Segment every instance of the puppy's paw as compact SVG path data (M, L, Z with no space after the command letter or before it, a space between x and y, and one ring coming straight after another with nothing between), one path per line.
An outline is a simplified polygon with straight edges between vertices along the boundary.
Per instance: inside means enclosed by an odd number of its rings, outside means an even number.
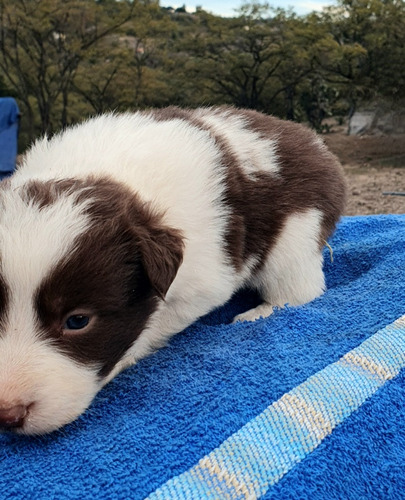
M243 313L239 314L234 318L232 323L247 321L252 322L260 318L265 318L269 316L273 313L273 306L267 303L263 303L255 308L249 310Z

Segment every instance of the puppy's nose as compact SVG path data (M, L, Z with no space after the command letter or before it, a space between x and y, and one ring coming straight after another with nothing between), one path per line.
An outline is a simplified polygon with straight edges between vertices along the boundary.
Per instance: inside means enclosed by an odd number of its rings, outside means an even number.
M4 429L9 429L21 427L27 414L27 407L21 404L17 405L12 405L6 406L0 404L0 427Z

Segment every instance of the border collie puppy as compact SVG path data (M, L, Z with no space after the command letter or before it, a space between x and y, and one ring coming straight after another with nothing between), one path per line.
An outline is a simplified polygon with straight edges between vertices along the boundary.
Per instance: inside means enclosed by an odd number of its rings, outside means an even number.
M251 321L271 314L275 306L307 304L326 290L322 265L322 250L343 210L345 186L340 165L316 135L304 127L255 112L225 107L183 110L177 108L97 117L48 139L39 140L28 152L14 176L0 184L0 428L26 434L39 434L52 431L75 419L88 407L98 390L123 369L164 344L170 337L216 307L223 305L241 286L257 289L264 301L257 307L237 316L234 321Z

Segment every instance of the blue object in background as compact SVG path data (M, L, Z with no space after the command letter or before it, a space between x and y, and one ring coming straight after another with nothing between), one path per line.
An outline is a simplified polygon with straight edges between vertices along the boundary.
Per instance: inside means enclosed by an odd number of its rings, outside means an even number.
M0 98L0 180L11 175L15 171L16 163L20 114L18 106L16 102L13 98L5 97L7 98Z

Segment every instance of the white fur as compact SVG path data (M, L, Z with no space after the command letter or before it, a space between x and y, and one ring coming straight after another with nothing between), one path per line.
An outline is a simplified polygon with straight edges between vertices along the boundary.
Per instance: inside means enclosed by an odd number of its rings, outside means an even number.
M27 298L31 298L36 288L47 273L54 266L68 253L74 243L75 238L85 231L88 226L88 219L83 213L87 203L75 204L75 195L62 198L53 205L40 209L34 204L27 210L19 192L24 190L15 186L13 190L5 190L0 199L0 246L2 259L0 265L1 272L11 289L13 299L16 303L16 307L22 307L26 302Z
M197 116L220 136L224 137L232 147L232 151L236 154L239 164L243 169L245 173L249 176L257 172L263 172L275 175L279 173L279 167L277 153L277 141L272 139L264 139L257 133L247 129L246 124L244 119L228 110L218 110L214 113L210 110L201 109L197 111Z
M1 272L12 295L0 338L0 405L34 404L21 432L32 433L48 432L72 420L86 408L100 387L126 366L141 358L202 315L227 301L236 290L246 284L259 288L265 300L262 306L235 319L250 319L271 314L273 305L300 304L311 300L323 291L322 257L318 245L322 214L315 210L290 216L263 269L252 276L256 259L253 255L241 271L236 272L224 248L224 237L230 213L223 200L225 185L218 149L209 131L196 128L180 120L156 122L152 116L142 114L102 116L70 129L50 140L44 139L37 142L25 157L24 164L11 179L11 187L0 196L3 205L0 216L0 238ZM35 291L48 272L70 253L76 237L85 231L89 223L83 212L85 204L74 205L72 195L64 196L56 203L40 210L34 206L25 210L18 191L31 179L47 180L69 178L84 178L90 175L97 177L109 176L131 188L164 215L165 225L182 230L185 245L183 261L165 299L159 305L144 331L123 359L103 382L99 382L96 376L97 367L79 365L56 351L50 343L39 339L34 307ZM221 133L233 147L247 174L262 171L280 176L276 141L264 140L258 134L245 130L243 121L235 116L230 117L220 113L201 112L201 118L214 130Z

